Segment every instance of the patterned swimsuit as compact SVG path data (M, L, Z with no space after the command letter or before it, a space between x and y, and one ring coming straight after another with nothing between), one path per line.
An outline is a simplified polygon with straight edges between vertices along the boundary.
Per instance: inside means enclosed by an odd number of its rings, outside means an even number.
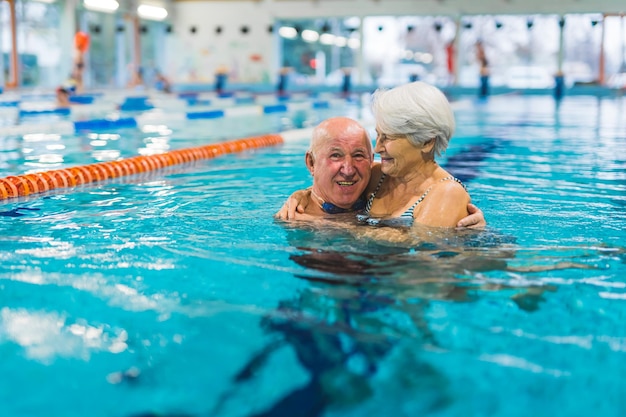
M452 176L449 176L441 179L427 189L416 202L398 217L387 219L371 217L370 212L375 196L379 191L386 176L385 174L382 174L376 188L370 195L368 199L363 213L357 215L357 222L372 225L408 226L412 225L414 219L413 217L414 211L418 204L422 202L434 186L441 182L451 180L461 184L465 189L465 185L458 179Z

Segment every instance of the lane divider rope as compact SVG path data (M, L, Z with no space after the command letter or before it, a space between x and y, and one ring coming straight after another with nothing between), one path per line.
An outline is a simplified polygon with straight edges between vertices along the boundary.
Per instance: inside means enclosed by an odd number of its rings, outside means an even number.
M134 116L114 118L79 120L74 121L66 120L48 124L38 123L30 123L11 126L0 126L0 136L4 135L8 136L29 134L35 132L53 132L63 134L70 134L88 131L103 131L122 128L135 128L147 124L191 120L214 119L228 117L236 117L252 115L259 115L312 109L316 110L342 104L346 101L342 99L334 100L319 100L267 105L237 106L221 109L211 109L188 111L181 113L173 113L169 111L157 109L153 112L145 112ZM69 109L49 109L47 110L32 110L27 114L54 114L61 116L71 114ZM73 108L71 111L81 112L87 109Z
M0 200L40 193L60 188L71 188L82 185L114 178L144 173L172 166L204 159L211 159L220 155L244 151L250 149L282 144L284 140L283 136L278 134L265 135L170 151L162 154L146 155L141 155L119 160L33 173L22 175L14 175L0 178Z

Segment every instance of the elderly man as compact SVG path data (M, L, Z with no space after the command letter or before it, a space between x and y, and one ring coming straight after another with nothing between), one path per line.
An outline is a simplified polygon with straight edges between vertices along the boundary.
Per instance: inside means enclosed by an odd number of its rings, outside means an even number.
M323 216L342 213L357 212L365 208L365 200L364 193L369 184L373 162L373 149L367 132L357 121L344 117L334 117L321 122L313 131L310 148L307 152L305 158L306 165L313 177L313 185L307 198L307 192L299 191L289 198L275 217L282 219L312 220ZM475 206L469 203L468 208L470 215L460 220L457 227L483 227L485 223L483 213Z

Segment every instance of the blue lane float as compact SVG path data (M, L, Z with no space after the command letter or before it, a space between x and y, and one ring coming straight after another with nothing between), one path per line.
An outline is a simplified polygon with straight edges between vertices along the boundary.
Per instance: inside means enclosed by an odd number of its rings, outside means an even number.
M207 110L209 111L194 112L190 112L186 113L186 118L191 120L194 119L211 119L224 117L225 114L223 110Z
M78 121L74 122L74 127L75 131L89 131L108 130L112 130L122 128L134 128L138 126L136 119L131 117L132 118L122 118L113 120L107 119L97 119L85 121Z
M312 103L313 110L314 109L326 109L330 108L330 103L327 101L316 101Z
M177 97L181 99L197 98L198 94L197 92L182 92L177 94Z
M95 96L91 95L70 95L69 98L70 103L81 104L92 104L95 100Z
M32 110L19 110L19 117L37 116L42 115L59 115L66 116L70 114L70 108L53 108L55 109Z
M120 110L125 111L141 111L153 109L155 107L148 101L148 97L127 97L124 102L120 106Z
M207 106L211 105L211 100L207 99L190 98L186 100L188 106Z
M96 119L73 121L68 119L57 121L51 124L44 124L40 122L31 124L23 124L16 126L0 126L0 135L10 136L27 134L36 131L49 131L63 134L82 133L92 131L109 131L122 128L134 128L153 123L153 116L147 113L116 119ZM214 119L226 117L239 117L243 115L255 115L296 111L311 109L325 109L333 106L333 101L323 100L317 100L313 102L296 102L284 104L243 106L228 107L223 109L212 109L204 111L189 112L180 114L163 115L164 120L160 120L159 123L165 123L169 120L181 120L181 118L188 120ZM39 115L48 113L70 115L70 108L44 110L29 113ZM340 100L345 103L345 99Z
M263 107L263 113L268 114L270 113L285 112L287 111L287 105L283 104L279 104L275 105L267 105Z
M250 97L236 97L235 99L235 103L238 104L253 104L256 102L256 98L252 96L248 96Z

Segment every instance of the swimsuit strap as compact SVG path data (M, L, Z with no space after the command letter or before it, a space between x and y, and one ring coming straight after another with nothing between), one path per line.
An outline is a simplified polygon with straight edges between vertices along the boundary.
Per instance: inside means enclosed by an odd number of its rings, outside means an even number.
M367 201L365 208L363 212L365 214L369 214L370 211L373 203L373 201L383 182L386 176L387 175L383 173L381 176L379 181L375 189L370 195Z
M465 189L467 189L465 185L457 178L452 176L447 177L443 178L438 181L430 186L420 197L411 207L401 214L401 217L409 217L413 218L414 210L419 203L424 200L424 199L432 189L436 185L444 181L452 180L460 184Z

